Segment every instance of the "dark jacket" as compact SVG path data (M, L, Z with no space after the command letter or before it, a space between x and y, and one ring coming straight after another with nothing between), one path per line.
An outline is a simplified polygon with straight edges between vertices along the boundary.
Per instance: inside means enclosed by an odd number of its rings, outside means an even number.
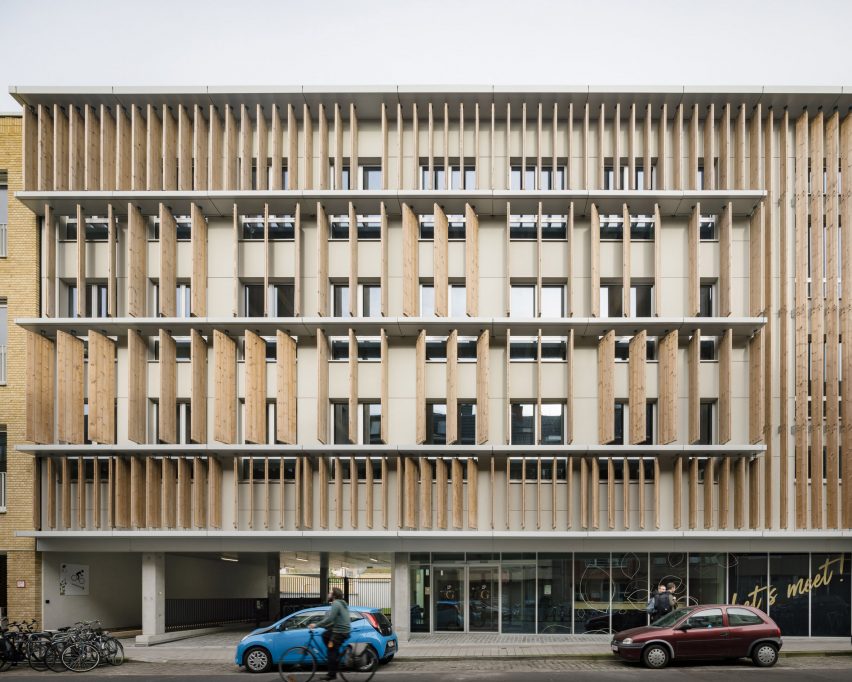
M673 602L672 595L666 591L655 595L654 602L654 613L658 616L665 615L673 610Z
M348 608L348 604L342 599L338 599L333 601L327 614L323 619L316 623L316 627L325 627L330 628L332 632L349 635L351 628L351 620Z

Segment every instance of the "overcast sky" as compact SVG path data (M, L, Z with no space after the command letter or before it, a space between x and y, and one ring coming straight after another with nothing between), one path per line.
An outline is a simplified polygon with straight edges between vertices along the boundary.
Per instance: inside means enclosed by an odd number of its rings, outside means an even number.
M201 85L491 84L642 85L852 85L852 62L847 51L852 4L849 0L582 0L395 0L0 0L0 112L19 108L8 94L8 86Z

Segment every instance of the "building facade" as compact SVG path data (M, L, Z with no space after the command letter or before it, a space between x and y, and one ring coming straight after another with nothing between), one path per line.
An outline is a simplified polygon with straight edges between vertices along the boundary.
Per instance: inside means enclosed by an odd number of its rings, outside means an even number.
M788 634L849 635L851 623L852 490L841 478L852 466L852 397L842 375L852 371L852 346L839 343L852 318L851 193L841 180L852 175L852 92L768 89L655 91L367 88L347 92L305 88L244 91L204 88L173 92L116 88L58 91L12 88L23 109L23 203L36 215L31 234L40 246L39 310L15 320L27 337L27 441L14 456L36 472L31 525L16 530L40 550L45 624L97 616L110 626L141 624L146 638L180 626L229 619L252 605L270 619L282 609L278 576L310 563L321 582L384 564L392 576L391 610L397 631L605 632L643 622L648 590L663 579L687 602L743 601L767 609ZM227 615L186 615L213 603Z
M14 197L23 187L21 156L22 132L22 115L0 114L0 608L17 619L40 617L41 567L33 538L16 536L16 531L33 527L33 459L17 456L13 448L26 442L26 411L25 398L27 379L25 362L27 333L12 323L15 318L39 314L39 237L36 216Z

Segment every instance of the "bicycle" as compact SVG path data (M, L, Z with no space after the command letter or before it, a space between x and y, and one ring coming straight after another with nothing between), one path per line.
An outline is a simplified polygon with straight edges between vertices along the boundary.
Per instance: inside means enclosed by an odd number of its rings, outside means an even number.
M310 629L308 640L305 645L292 647L284 652L278 664L279 675L284 682L310 682L316 673L318 664L327 662L327 652L315 642L316 630ZM339 661L338 673L344 682L367 682L372 679L378 667L378 657L368 643L358 642L344 645Z

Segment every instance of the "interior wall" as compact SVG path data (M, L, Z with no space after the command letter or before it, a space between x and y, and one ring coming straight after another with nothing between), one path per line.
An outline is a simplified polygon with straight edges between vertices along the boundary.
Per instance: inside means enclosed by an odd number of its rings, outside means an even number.
M166 554L166 597L170 599L179 598L267 598L266 554L260 553L251 555L241 554L238 562L222 561L218 554L212 554L208 557Z

